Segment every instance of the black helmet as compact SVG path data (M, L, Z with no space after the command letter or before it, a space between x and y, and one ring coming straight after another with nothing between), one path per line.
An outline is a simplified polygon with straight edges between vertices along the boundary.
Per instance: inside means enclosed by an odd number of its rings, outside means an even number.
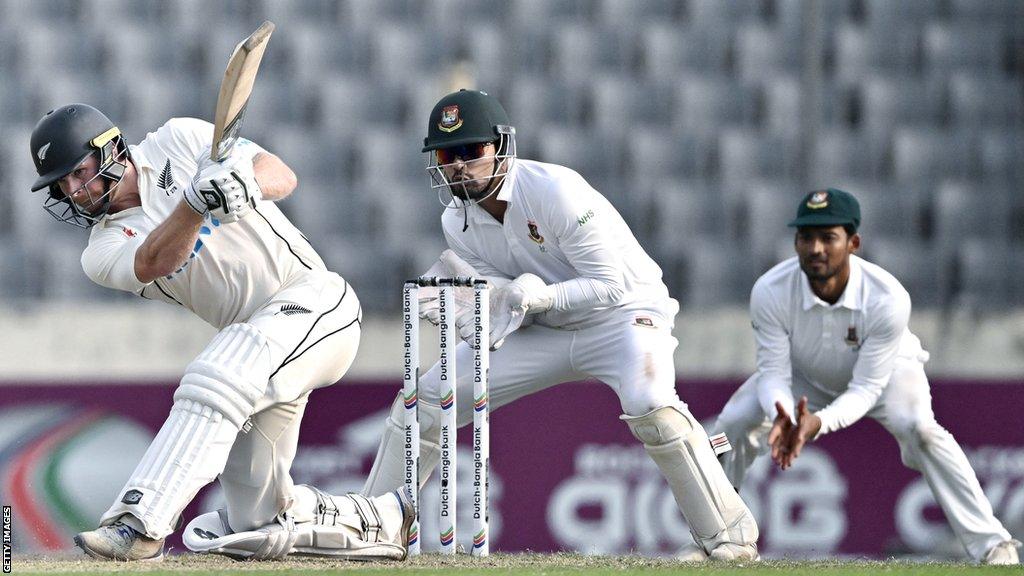
M463 89L443 97L434 107L430 115L428 126L428 134L424 141L423 152L444 148L469 144L497 141L505 134L514 133L507 114L498 100L485 92Z
M429 154L427 169L431 179L431 187L437 191L441 204L451 207L453 198L458 198L463 202L477 202L494 193L503 181L516 156L515 129L511 126L506 112L498 100L485 92L464 89L444 96L434 107L430 115L428 130L422 151ZM439 161L437 150L459 147L494 142L493 170L489 176L475 180L477 186L486 186L476 191L471 191L467 188L475 181L462 182L461 189L454 190L444 171L446 165Z
M31 151L38 177L32 186L32 192L48 187L50 198L44 206L53 216L59 220L86 227L95 222L107 210L104 205L99 214L87 214L64 196L56 182L70 173L91 154L99 153L98 175L113 181L113 186L120 182L126 168L127 147L123 143L119 129L99 110L86 104L71 104L50 111L38 122L31 135L30 141ZM109 191L104 200L109 198Z

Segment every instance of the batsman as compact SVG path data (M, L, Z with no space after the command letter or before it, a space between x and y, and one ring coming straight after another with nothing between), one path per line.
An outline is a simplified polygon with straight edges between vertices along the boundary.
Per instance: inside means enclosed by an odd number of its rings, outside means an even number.
M83 103L53 109L41 118L31 136L31 154L39 176L31 189L46 191L45 208L58 220L89 229L89 242L80 259L85 272L97 284L187 309L217 329L217 335L185 369L165 423L96 529L78 534L74 542L92 557L115 560L150 560L162 558L164 539L173 531L182 511L200 489L219 476L227 508L201 515L185 527L184 540L189 549L241 558L270 559L296 554L349 558L404 558L412 510L404 493L394 492L370 499L357 495L333 496L309 486L294 485L290 473L303 414L312 390L335 383L350 367L359 344L361 308L355 293L342 277L328 270L311 245L274 204L296 189L296 176L282 160L249 140L239 139L223 162L212 161L213 124L193 118L173 118L137 145L129 146L116 126L99 110Z
M673 353L678 343L671 332L679 304L669 296L659 266L645 253L616 209L577 173L566 167L517 158L515 132L499 100L481 91L463 90L444 96L431 111L424 146L432 185L446 207L441 220L448 247L426 276L482 276L491 282L490 311L490 403L492 410L561 382L595 378L612 388L619 397L625 423L660 468L703 554L720 560L756 559L757 523L724 474L703 428L676 394ZM377 496L401 487L404 479L403 401L400 394L394 403L364 495ZM420 478L423 483L439 461L439 366L435 364L420 380L419 411L421 437ZM472 339L473 317L469 299L458 299L455 322L464 340ZM421 289L420 314L435 323L439 320L437 296ZM471 370L458 371L457 396L471 399L474 390ZM471 366L473 350L463 341L456 349L457 365ZM458 425L472 422L473 403L458 403Z
M964 453L952 435L936 422L924 365L929 356L908 326L911 298L898 280L885 270L854 255L860 246L860 206L854 195L832 188L809 193L802 199L790 227L796 228L794 243L796 256L781 262L758 279L751 292L750 313L757 346L757 371L730 398L717 421L716 430L725 433L735 448L722 456L725 469L734 485L740 487L746 470L759 455L770 450L773 460L785 469L791 466L806 443L847 428L866 416L877 421L897 439L904 465L921 471L957 536L973 559L986 564L1018 564L1017 542L996 518Z

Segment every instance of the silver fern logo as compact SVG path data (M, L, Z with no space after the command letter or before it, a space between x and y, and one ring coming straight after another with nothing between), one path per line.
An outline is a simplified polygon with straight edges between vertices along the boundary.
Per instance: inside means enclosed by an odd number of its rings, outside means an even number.
M310 314L311 310L296 304L283 304L277 314L283 314L289 316L299 314Z
M44 145L38 149L37 153L37 157L40 162L44 160L49 149L52 144L49 142Z
M167 196L170 196L177 191L177 187L173 179L170 160L167 160L164 168L157 181L157 186L163 190Z

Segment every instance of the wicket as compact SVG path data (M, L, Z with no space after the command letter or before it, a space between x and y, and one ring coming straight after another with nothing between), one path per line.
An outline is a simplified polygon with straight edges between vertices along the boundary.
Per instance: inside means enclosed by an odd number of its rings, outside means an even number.
M440 425L440 538L442 554L456 554L457 451L457 376L455 351L459 336L454 324L455 306L454 291L458 288L474 288L473 306L474 328L471 346L473 350L473 539L471 553L474 557L489 555L488 510L489 411L488 373L489 369L489 302L487 280L464 277L447 278L421 277L406 282L403 289L404 361L403 385L405 444L405 484L410 492L416 516L409 533L409 556L421 553L419 479L420 433L418 412L419 378L419 310L418 291L421 287L436 286L439 292L439 366L441 418Z

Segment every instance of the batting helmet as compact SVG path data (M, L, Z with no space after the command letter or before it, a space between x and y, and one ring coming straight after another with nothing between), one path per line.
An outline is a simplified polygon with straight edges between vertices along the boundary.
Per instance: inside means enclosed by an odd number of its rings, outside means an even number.
M127 166L127 148L124 144L120 131L102 112L86 104L70 104L50 111L39 120L30 137L31 152L38 176L32 187L33 192L45 188L49 189L49 199L44 206L53 216L59 220L84 227L92 225L106 212L107 204L112 186L120 182ZM98 176L114 182L101 200L104 206L97 213L86 213L66 197L56 182L69 174L91 154L99 154Z
M472 200L477 201L493 192L510 167L509 162L516 157L515 131L504 108L496 98L483 91L463 89L444 96L434 107L430 114L427 133L422 151L429 154L427 169L431 176L433 188L437 189L440 197L442 190L465 201ZM491 183L477 195L464 190L453 192L443 169L445 164L439 161L435 151L491 142L495 143L494 167L491 176L480 179ZM442 204L450 205L442 196Z

